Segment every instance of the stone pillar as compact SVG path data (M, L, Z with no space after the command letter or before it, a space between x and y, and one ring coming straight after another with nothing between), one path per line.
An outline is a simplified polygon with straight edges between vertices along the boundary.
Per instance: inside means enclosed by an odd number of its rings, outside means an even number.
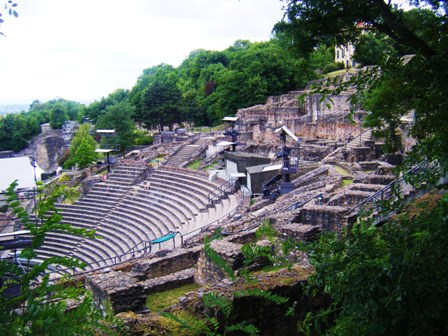
M195 280L198 284L203 285L220 282L227 277L225 273L202 251L199 258L195 276ZM216 240L210 243L212 249L229 265L232 270L236 270L242 266L243 258L241 251L242 245L222 240Z

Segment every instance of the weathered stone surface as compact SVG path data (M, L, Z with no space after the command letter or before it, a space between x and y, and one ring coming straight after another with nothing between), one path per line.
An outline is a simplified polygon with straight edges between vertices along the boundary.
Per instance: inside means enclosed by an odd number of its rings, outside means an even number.
M202 285L219 282L228 277L216 264L213 260L202 251L197 263L197 271L195 277L196 282ZM215 240L210 243L210 247L229 265L232 270L236 270L242 265L243 257L241 250L242 245L223 240Z
M382 175L372 174L368 174L366 175L361 175L358 177L354 178L353 183L375 184L386 185L396 179L394 175Z
M350 206L354 206L360 203L365 199L369 197L372 193L371 192L355 190L351 191L352 190L348 190L341 193L332 197L328 202L327 205L332 206L341 206L345 207Z
M115 313L126 311L138 311L145 310L146 299L149 294L161 290L165 290L177 287L184 284L193 282L194 278L194 268L201 248L175 250L164 257L138 259L133 262L128 262L120 267L114 267L114 270L104 273L97 273L86 276L86 283L92 290L96 301L102 305L108 301Z
M283 237L290 237L296 239L297 241L308 242L317 239L320 233L320 227L311 225L291 224L287 224L282 227L281 233Z
M199 247L189 249L177 249L172 251L167 255L163 257L158 257L147 259L137 260L132 266L129 273L133 276L142 281L163 276L189 268L194 267L199 256L199 251L203 248Z
M337 206L311 205L306 205L302 210L302 223L320 227L322 231L339 231L345 226L344 215L348 208Z
M348 186L348 189L355 190L357 190L369 192L375 192L383 188L383 186L382 185L374 184L355 183L354 183Z
M143 286L134 278L127 273L119 272L109 272L86 277L86 284L91 290L97 302L103 306L107 303L110 303L115 313L131 310L139 310L143 308L142 303L145 299L143 295Z
M55 169L59 160L67 149L64 140L62 136L62 130L50 130L44 132L34 139L32 140L27 149L23 150L19 155L28 156L34 156L39 167L46 171L51 171Z
M192 268L174 273L169 274L165 276L152 279L142 282L144 292L146 296L153 293L169 290L175 288L182 286L186 284L193 283L194 281L195 268Z
M356 130L356 125L349 122L346 116L351 108L347 93L329 97L325 100L321 100L321 95L315 94L306 96L303 103L300 107L298 96L309 92L305 91L295 91L284 95L273 97L269 97L264 105L259 105L238 110L237 115L240 119L244 121L241 131L243 141L252 140L257 142L268 143L276 140L278 137L274 132L277 128L285 125L293 132L303 138L317 138L338 140L344 139L351 133Z

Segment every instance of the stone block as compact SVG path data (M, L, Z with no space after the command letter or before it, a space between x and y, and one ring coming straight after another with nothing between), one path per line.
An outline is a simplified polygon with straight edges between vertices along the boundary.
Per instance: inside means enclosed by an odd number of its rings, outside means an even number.
M281 227L281 233L284 238L292 238L298 241L303 242L307 242L312 241L317 239L320 233L320 227L311 225L291 224L287 224Z
M196 282L202 285L219 282L227 278L226 273L208 256L202 250L197 263L195 278L195 282ZM211 242L210 246L217 254L221 258L229 265L232 270L236 270L242 266L243 260L243 256L241 251L242 245L223 240L216 240Z
M315 226L319 226L322 231L339 231L345 226L345 222L344 215L347 210L345 207L335 206L306 205L302 210L302 223Z

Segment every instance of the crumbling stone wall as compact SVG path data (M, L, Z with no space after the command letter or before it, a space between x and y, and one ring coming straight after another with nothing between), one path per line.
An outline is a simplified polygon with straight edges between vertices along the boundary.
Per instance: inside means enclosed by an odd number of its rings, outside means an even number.
M220 282L228 276L219 268L213 260L202 251L197 263L197 271L195 277L195 281L200 284L203 285ZM234 270L235 270L241 267L243 262L243 256L241 252L242 245L224 240L218 240L210 242L210 247Z
M62 130L49 130L39 135L39 136L32 140L28 147L20 153L20 155L27 156L31 156L35 157L37 164L45 171L51 171L55 169L59 160L67 149L64 140L62 136Z
M315 225L319 226L322 231L332 231L337 232L341 230L346 224L345 214L347 210L347 208L339 206L311 205L303 206L302 213L302 224Z
M86 284L91 290L97 303L102 306L109 304L115 313L127 311L142 311L146 310L146 300L149 294L159 291L171 289L194 281L195 266L199 255L200 247L197 248L173 250L165 256L161 257L155 257L151 254L149 258L140 259L120 265L108 272L86 275Z
M299 106L299 97L308 91L295 91L284 95L268 98L265 105L259 105L238 110L237 115L240 120L241 141L247 141L252 140L261 143L270 143L279 137L273 132L278 128L285 125L293 132L301 137L332 139L342 139L347 137L351 133L355 132L358 126L348 121L347 115L352 108L348 100L348 93L343 93L336 96L330 96L323 100L321 95L315 94L306 96L302 104Z

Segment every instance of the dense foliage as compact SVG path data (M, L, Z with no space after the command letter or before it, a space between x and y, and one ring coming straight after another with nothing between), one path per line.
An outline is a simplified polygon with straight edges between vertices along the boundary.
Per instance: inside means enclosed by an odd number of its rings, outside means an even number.
M75 135L71 143L69 150L69 155L68 159L64 162L63 166L67 169L73 166L77 165L77 167L81 169L91 165L93 161L95 161L97 156L95 151L97 144L95 140L91 134L91 126L89 123L85 123L80 126Z
M445 271L448 266L448 256L446 252L448 244L448 194L441 196L436 194L428 196L413 205L407 211L379 228L373 227L364 222L357 224L340 238L335 234L328 234L322 237L318 244L311 249L310 261L316 268L316 272L310 280L311 289L317 289L331 296L333 303L329 308L314 315L310 315L302 327L308 334L345 335L442 335L448 334L448 327L446 323L448 292L448 275Z
M106 111L97 118L96 129L113 129L116 133L117 139L109 139L109 142L118 144L117 150L124 151L134 145L135 133L135 125L131 118L134 113L135 108L126 101L122 101L106 108Z
M332 62L332 57L318 57L314 63L294 55L283 48L281 39L275 38L267 42L252 43L248 41L237 41L231 46L223 51L194 50L178 68L163 64L151 68L145 69L130 93L130 100L136 109L135 120L142 123L147 127L162 126L167 126L184 121L193 122L197 125L214 125L220 123L222 118L227 115L234 115L237 109L263 103L268 96L281 94L301 87L310 79L316 76L314 70L322 68L328 63Z
M339 44L353 43L361 48L356 57L365 64L376 63L378 66L359 73L346 83L336 83L336 90L321 90L321 92L336 92L352 84L358 89L356 95L352 96L352 103L361 104L371 112L365 119L365 125L377 129L390 140L396 140L395 132L400 123L400 118L410 112L414 112L415 122L410 133L419 141L413 152L413 160L421 160L423 156L432 159L438 159L445 170L448 164L448 119L445 114L448 109L447 88L448 54L447 1L411 1L415 8L407 12L392 2L380 0L338 0L334 1L316 0L288 0L286 6L286 20L276 25L276 31L284 35L303 52L310 52L320 43L333 39ZM371 55L365 53L361 57L360 52L373 48L377 54ZM399 143L391 141L391 148L397 151ZM412 57L402 58L406 54L412 54Z
M148 129L172 128L174 124L193 123L198 126L210 126L219 124L224 116L236 114L237 109L264 103L268 96L280 94L303 87L310 80L333 68L333 43L320 44L307 58L301 57L284 45L289 43L281 33L274 38L266 42L237 41L224 51L194 50L177 69L170 65L162 64L145 69L131 90L118 89L107 96L86 106L62 99L57 99L44 103L36 101L31 104L29 111L0 117L0 150L9 150L18 151L26 147L28 140L40 133L40 124L49 123L55 129L61 128L65 121L83 119L101 128L112 128L121 130L120 139L120 149L128 148L134 144L133 127L129 126L131 120Z
M112 316L96 308L92 296L81 286L76 286L66 278L59 281L50 281L50 268L59 265L63 267L82 267L82 262L66 257L54 257L34 266L27 266L28 261L36 257L36 249L41 246L47 233L56 230L93 238L95 232L87 230L74 228L66 224L61 224L61 217L55 210L54 204L64 193L64 188L58 187L47 194L43 187L39 187L40 194L36 213L39 220L39 225L30 220L26 210L22 206L15 191L17 180L7 189L7 201L14 214L25 228L29 230L33 239L31 247L23 249L19 256L23 266L19 267L16 263L4 259L0 259L0 335L97 335L100 330L108 334L113 333L110 328L111 323L116 324ZM20 289L17 296L8 295L7 289L12 287L19 287ZM27 267L27 272L23 272L25 267Z
M49 123L55 128L61 128L62 124L67 120L78 120L82 105L79 103L59 98L43 103L39 101L35 101L31 104L28 112L23 112L15 114L8 114L4 116L0 116L0 151L6 150L19 151L25 148L30 140L35 136L39 134L41 130L40 125L45 123Z

